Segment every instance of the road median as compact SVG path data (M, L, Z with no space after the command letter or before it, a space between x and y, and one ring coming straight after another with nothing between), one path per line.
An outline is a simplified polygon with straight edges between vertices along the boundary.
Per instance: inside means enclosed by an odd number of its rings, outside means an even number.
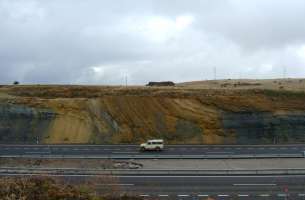
M269 169L247 170L200 170L196 169L178 170L173 170L139 169L135 170L125 169L90 169L68 168L24 168L7 167L3 168L0 168L0 174L4 176L9 175L35 175L58 176L94 176L107 175L122 176L126 175L131 176L208 176L223 175L227 176L240 175L305 175L305 169Z
M19 155L0 155L0 158L44 158L65 159L63 158L70 159L246 159L269 158L304 158L304 156L301 152L296 154L251 154L245 155L247 154L236 155L230 154L232 155L213 155L209 154L197 155L182 155L184 154L176 155L156 155L158 154L150 155L143 155L139 154L135 155L83 155L63 155L45 154L41 154L37 155L35 154L23 155L25 154Z

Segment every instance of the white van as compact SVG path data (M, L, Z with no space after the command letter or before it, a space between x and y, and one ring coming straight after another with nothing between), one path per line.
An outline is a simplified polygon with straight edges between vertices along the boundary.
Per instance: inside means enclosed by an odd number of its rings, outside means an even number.
M151 150L156 151L160 151L164 149L164 141L161 139L152 139L154 140L149 140L145 143L142 143L140 146L140 150L143 151Z

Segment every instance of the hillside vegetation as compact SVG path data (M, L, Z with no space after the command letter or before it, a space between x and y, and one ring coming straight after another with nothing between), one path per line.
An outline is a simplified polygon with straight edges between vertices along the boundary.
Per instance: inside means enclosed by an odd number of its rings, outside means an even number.
M231 80L182 83L172 87L151 87L133 86L129 87L111 86L70 86L50 85L4 86L0 87L0 142L34 142L38 139L41 143L93 143L97 144L138 143L150 138L164 138L168 143L215 144L245 144L305 142L305 94L302 88L305 81L298 79L286 79L284 80Z

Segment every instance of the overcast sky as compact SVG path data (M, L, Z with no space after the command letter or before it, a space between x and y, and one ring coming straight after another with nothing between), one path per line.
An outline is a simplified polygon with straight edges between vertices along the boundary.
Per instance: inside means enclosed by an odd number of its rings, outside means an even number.
M16 80L22 83L83 84L124 84L126 76L129 84L143 84L149 81L171 80L177 82L195 80L214 79L213 68L217 71L217 78L225 79L230 78L270 78L283 77L283 72L286 67L286 77L305 77L305 0L142 0L4 0L0 0L0 84L9 84Z

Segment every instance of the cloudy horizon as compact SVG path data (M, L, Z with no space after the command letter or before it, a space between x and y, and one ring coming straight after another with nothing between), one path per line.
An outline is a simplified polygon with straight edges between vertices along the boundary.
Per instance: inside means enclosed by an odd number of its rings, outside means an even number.
M10 84L14 81L29 84L124 84L127 77L129 84L144 84L150 81L158 81L167 80L178 82L213 79L215 67L218 79L251 78L255 79L280 78L284 77L297 78L305 77L305 26L301 24L305 18L305 1L293 0L257 0L253 1L235 0L198 0L192 1L178 0L174 2L169 0L124 0L118 1L94 0L83 1L79 0L54 0L50 1L40 0L0 0L0 84Z

